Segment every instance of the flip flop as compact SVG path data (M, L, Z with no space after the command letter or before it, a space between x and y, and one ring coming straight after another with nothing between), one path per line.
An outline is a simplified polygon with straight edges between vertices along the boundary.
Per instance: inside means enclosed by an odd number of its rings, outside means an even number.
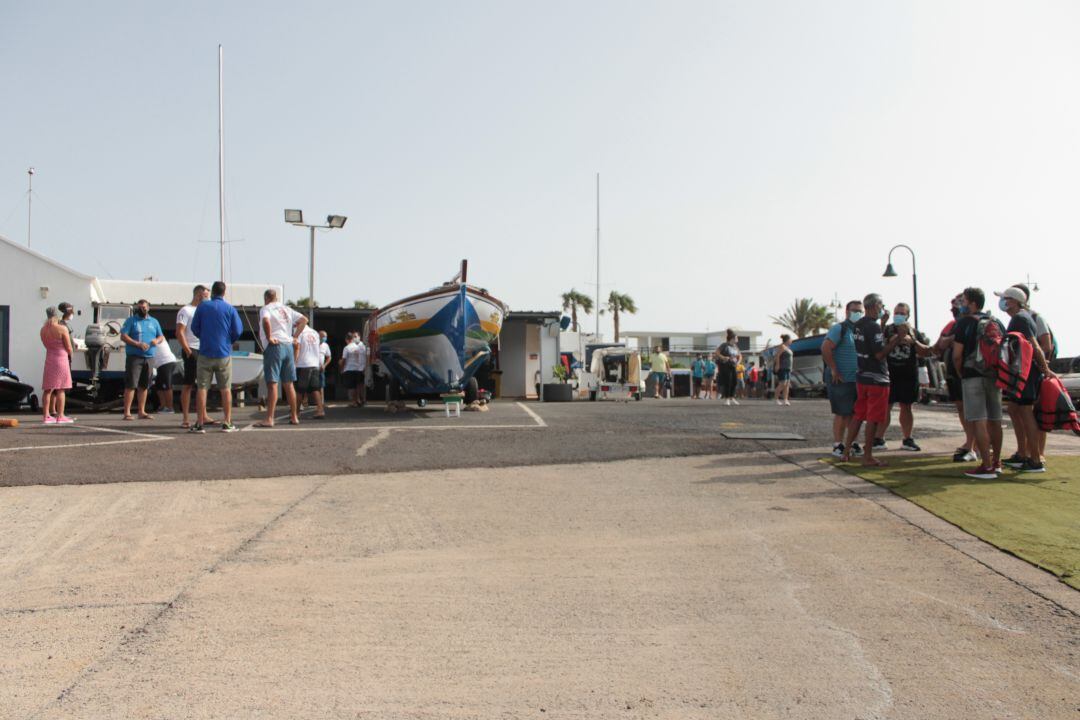
M276 426L273 424L269 424L263 421L255 423L252 427L259 428L265 428L272 429Z
M296 421L290 419L289 422L290 425L300 425L300 423L298 420L294 420Z
M884 467L888 466L887 461L875 459L870 462L864 462L860 464L864 467Z
M122 418L123 421L134 421L134 416L128 415L124 415Z
M190 423L188 422L182 422L179 426L183 429L190 429Z
M152 420L153 416L148 414L138 415L138 419L143 420Z
M326 415L322 414L323 415L314 415L309 419L318 420L325 419Z

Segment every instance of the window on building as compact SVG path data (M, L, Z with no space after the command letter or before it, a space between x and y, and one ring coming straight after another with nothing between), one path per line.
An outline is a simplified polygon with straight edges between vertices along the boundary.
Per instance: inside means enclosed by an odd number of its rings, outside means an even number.
M660 345L663 351L670 351L670 337L664 337L660 339Z
M746 352L751 349L751 338L748 336L737 336L737 345L740 351Z

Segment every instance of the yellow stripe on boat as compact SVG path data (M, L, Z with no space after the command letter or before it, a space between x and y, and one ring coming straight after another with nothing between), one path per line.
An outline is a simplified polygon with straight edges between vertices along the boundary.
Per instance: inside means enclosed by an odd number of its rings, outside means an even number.
M377 329L377 331L380 336L387 333L396 332L418 328L424 325L430 318L406 321L389 324Z

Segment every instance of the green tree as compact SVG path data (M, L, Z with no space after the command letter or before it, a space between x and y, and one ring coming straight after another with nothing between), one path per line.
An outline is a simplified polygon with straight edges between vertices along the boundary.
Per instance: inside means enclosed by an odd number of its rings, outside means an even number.
M612 289L606 304L606 310L612 314L614 330L614 341L618 343L620 336L620 317L622 313L635 314L637 310L634 300L628 295L622 294Z
M303 307L310 308L311 304L311 299L305 296L294 301L289 299L285 304L289 306L294 308L298 308ZM315 307L318 307L318 303L315 301Z
M374 304L367 300L358 299L353 301L353 309L372 310L377 309L378 306Z
M562 308L564 312L570 311L572 322L572 328L575 332L579 330L578 315L578 307L587 315L592 313L594 306L593 299L589 296L579 292L572 288L571 291L562 294Z
M834 323L834 316L827 306L821 305L815 302L810 298L796 298L791 306L781 316L769 316L775 324L789 330L798 338L802 338L822 330L826 330Z

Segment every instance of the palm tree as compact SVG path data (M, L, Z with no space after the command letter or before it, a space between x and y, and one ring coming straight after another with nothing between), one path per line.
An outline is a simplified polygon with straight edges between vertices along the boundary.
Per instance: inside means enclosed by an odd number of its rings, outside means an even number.
M637 310L634 300L628 295L621 294L613 290L609 295L606 306L606 310L612 313L614 329L614 341L618 343L620 335L620 314L623 313L635 314Z
M786 310L781 316L770 316L775 324L791 331L799 339L822 330L827 330L834 322L833 316L828 307L816 303L810 298L796 298L791 307Z
M571 291L562 294L562 308L564 312L568 311L571 313L572 325L572 329L576 332L579 328L577 312L579 307L587 315L592 313L594 305L593 299L589 296L579 292L572 288Z

